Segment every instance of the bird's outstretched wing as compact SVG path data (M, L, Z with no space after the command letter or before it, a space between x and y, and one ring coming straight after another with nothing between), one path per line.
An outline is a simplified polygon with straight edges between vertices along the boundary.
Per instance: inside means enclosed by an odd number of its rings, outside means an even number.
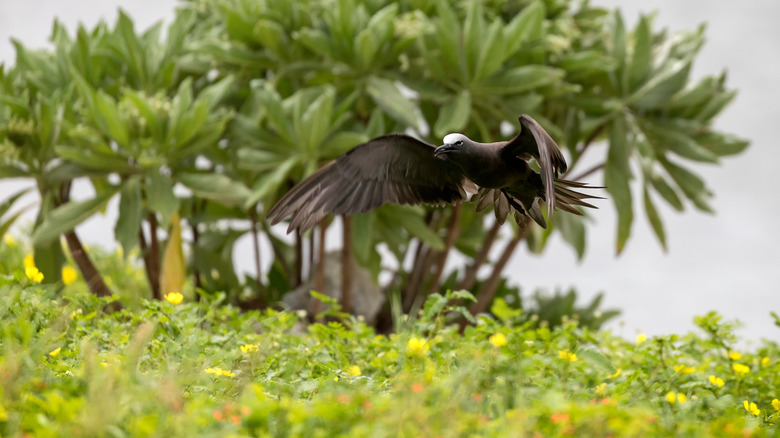
M294 187L278 201L268 214L268 218L274 225L288 216L292 217L287 233L299 227L302 232L310 229L328 213L348 215L370 211L386 203L407 204L438 204L451 203L465 199L464 174L455 166L432 155L436 147L404 134L390 134L373 139L356 147L320 169Z
M532 158L539 164L546 199L548 219L550 218L555 208L555 180L560 173L564 173L568 168L564 157L558 146L545 130L530 116L524 114L519 117L522 128L521 132L504 146L500 154L507 159L513 157L519 157L527 161Z

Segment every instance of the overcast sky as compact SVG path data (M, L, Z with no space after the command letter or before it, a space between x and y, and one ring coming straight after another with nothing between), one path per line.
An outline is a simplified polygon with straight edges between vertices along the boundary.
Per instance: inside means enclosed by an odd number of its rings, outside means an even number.
M627 23L632 26L641 11L658 11L656 24L674 30L691 29L703 22L708 22L707 42L695 66L694 77L728 70L728 87L739 89L739 96L715 123L718 129L751 139L753 145L740 157L723 160L722 166L696 166L717 196L713 203L717 215L704 215L689 208L682 215L661 207L668 235L669 252L665 255L652 235L640 209L626 252L617 259L614 254L615 213L610 201L601 201L588 237L589 241L585 260L578 264L572 251L557 239L541 257L531 256L524 250L518 251L510 263L507 274L528 293L538 287L549 291L575 286L586 299L601 291L606 292L605 306L622 309L621 322L611 325L615 332L631 337L640 330L649 334L683 332L693 328L692 318L714 309L729 318L739 318L746 326L740 333L750 338L768 337L780 341L780 328L774 327L768 311L780 311L780 227L776 226L780 215L780 197L773 191L773 167L780 159L780 149L774 139L780 113L780 87L776 72L780 71L780 26L775 25L780 13L780 1L743 0L736 14L733 0L710 0L705 3L674 0L593 0L594 4L622 8ZM171 0L71 0L17 1L0 0L0 62L13 61L12 37L31 47L45 47L55 16L72 30L79 21L91 26L101 18L114 22L118 5L128 11L140 29L160 19L171 20L175 3ZM113 212L106 218L97 218L88 224L89 233L81 232L88 242L112 242ZM247 240L236 248L240 254L250 254ZM0 183L0 195L10 190L9 184ZM595 147L594 156L604 149Z

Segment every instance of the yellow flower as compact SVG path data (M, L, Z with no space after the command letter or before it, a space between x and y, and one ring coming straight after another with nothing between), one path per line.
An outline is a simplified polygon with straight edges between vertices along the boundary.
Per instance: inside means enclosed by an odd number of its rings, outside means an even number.
M204 371L207 373L212 374L219 376L222 376L231 377L235 375L235 373L229 370L225 370L218 367L214 368L208 368Z
M747 400L746 399L743 403L744 409L749 413L756 416L760 415L760 411L757 407L756 403L751 403Z
M773 399L771 405L772 403L773 408L779 411L780 411L780 400L776 399Z
M683 404L687 402L687 398L685 394L682 393L668 392L665 397L668 402L672 404L676 402L680 404Z
M606 378L611 379L612 379L616 378L621 375L622 371L621 367L620 369L619 367L614 374L610 375Z
M568 351L569 350L559 350L558 353L559 358L570 362L574 362L578 360L578 358L576 354Z
M16 245L16 241L14 237L10 234L6 233L5 235L4 233L4 242L7 246L11 247L15 247Z
M32 267L26 267L25 270L25 275L34 282L39 283L43 281L44 275L34 266L30 266Z
M346 373L351 376L361 376L362 374L360 368L357 366L349 366L351 367L347 368Z
M643 333L642 333L636 336L636 343L639 344L640 344L646 341L647 340L647 336Z
M505 335L502 333L497 333L491 336L490 335L489 342L495 347L499 347L503 346L507 344L507 340Z
M243 353L247 353L254 352L259 350L259 346L256 344L247 344L245 345L241 345L240 348Z
M748 366L741 364L736 363L732 365L733 370L737 373L740 374L746 374L750 372L750 368Z
M23 260L23 264L25 268L30 268L35 267L34 258L32 254L29 254L25 256Z
M733 360L738 360L742 358L742 356L739 352L733 351L732 351L728 353L728 357Z
M676 394L673 392L668 392L665 397L668 402L671 403L675 403L676 399Z
M709 378L710 383L713 385L719 386L723 386L725 382L724 381L722 378L719 378L713 375L710 375Z
M423 355L427 353L429 349L429 345L427 341L423 338L414 337L409 339L407 343L407 353L411 355Z
M167 301L175 305L177 305L181 303L183 299L183 295L181 293L177 292L171 292L167 294L164 297Z
M78 275L75 269L71 266L64 266L61 271L62 280L65 286L69 285L73 283L78 279Z
M606 383L601 383L601 384L596 386L596 390L595 388L597 394L603 394L605 393Z
M761 361L761 366L766 367L770 365L771 361L769 357L764 357Z
M686 403L687 399L686 395L682 393L678 393L677 396L677 402L681 404Z
M675 372L682 374L690 374L696 371L696 367L690 367L683 365L679 365L674 367Z
M56 348L58 349L52 350L52 351L47 354L52 357L56 357L60 352L61 351L61 347Z

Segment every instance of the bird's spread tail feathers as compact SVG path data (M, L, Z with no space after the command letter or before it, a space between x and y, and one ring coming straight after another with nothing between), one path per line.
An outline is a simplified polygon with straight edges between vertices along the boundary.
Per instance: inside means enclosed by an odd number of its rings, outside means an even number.
M477 203L476 210L478 213L493 204L496 220L502 225L510 213L514 210L516 219L520 225L521 216L528 216L544 229L548 227L540 205L544 200L540 197L535 197L528 207L525 202L502 189L491 189L481 188L472 200ZM581 216L583 214L576 207L598 208L595 206L583 200L585 199L605 199L603 198L574 190L591 189L601 189L605 187L591 186L585 183L560 179L556 179L554 188L555 196L555 208Z

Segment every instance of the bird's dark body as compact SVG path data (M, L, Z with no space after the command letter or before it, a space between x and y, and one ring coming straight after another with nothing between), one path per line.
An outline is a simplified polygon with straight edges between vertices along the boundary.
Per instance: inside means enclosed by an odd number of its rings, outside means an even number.
M517 136L508 141L492 143L477 143L460 134L451 134L445 137L445 144L438 148L404 134L392 134L379 137L356 147L319 170L290 190L267 214L273 224L292 214L288 232L296 228L306 231L328 213L349 215L369 211L386 203L409 204L427 203L439 205L467 200L466 190L479 186L476 198L478 211L493 203L497 219L501 224L513 210L519 222L524 215L546 228L546 221L539 206L539 201L547 202L547 218L551 217L555 206L574 214L582 214L571 205L596 208L581 200L592 196L577 192L571 188L588 188L585 184L557 179L557 175L567 169L565 159L551 137L529 116L524 115L519 118L523 128ZM540 166L541 173L536 172L526 162L533 158Z

